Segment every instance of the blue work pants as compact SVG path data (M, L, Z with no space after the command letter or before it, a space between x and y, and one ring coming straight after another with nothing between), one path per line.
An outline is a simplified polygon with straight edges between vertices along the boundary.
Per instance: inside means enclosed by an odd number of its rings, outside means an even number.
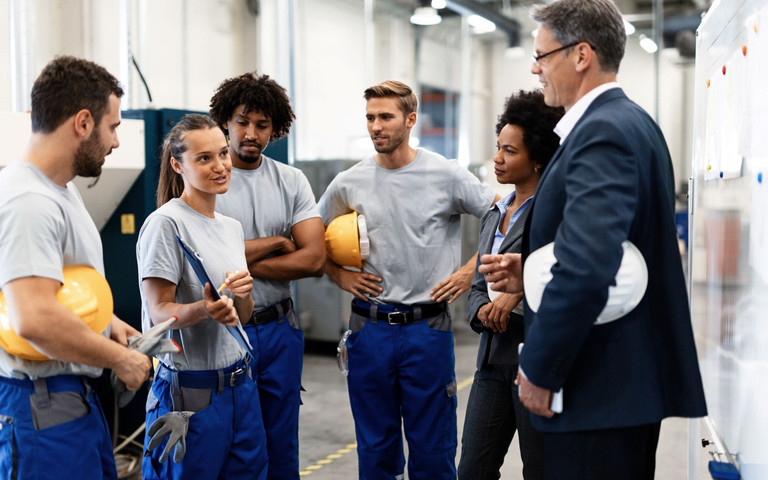
M162 464L158 460L167 442L161 442L143 461L143 479L163 480L196 479L225 479L229 480L250 479L266 480L267 476L267 460L266 443L256 386L250 378L243 379L231 387L229 381L233 371L246 368L243 361L222 370L224 381L221 388L194 388L184 391L182 378L175 386L167 368L161 365L158 369L167 369L155 375L150 395L146 417L147 431L154 421L170 411L191 410L196 412L190 417L186 441L186 454L180 464L173 461L173 454ZM179 375L204 376L216 375L217 371L180 372ZM204 408L190 407L192 403L201 404L200 399L203 394L210 399ZM145 436L144 450L146 455L150 438ZM182 404L174 408L174 397L179 404L179 397Z
M455 459L457 444L456 409L457 404L454 365L454 346L448 311L437 316L402 325L394 325L352 314L352 322L366 322L362 330L352 333L347 340L348 362L348 387L352 412L354 416L358 449L359 479L364 480L391 480L403 475L405 462L402 441L401 427L408 443L408 471L410 480L451 480L456 478ZM448 330L432 329L429 324L448 325Z
M90 379L74 375L58 375L44 380L48 401L39 396L44 394L37 390L39 400L35 400L35 387L32 381L0 377L0 477L30 480L51 480L64 478L90 480L117 479L117 475L109 430L99 400L90 387Z
M253 375L258 389L264 428L266 433L269 462L269 479L282 480L299 480L299 453L298 433L301 381L303 363L304 337L303 331L292 326L291 321L295 322L294 311L291 310L279 320L259 325L247 324L244 328L254 351L254 358L251 364Z

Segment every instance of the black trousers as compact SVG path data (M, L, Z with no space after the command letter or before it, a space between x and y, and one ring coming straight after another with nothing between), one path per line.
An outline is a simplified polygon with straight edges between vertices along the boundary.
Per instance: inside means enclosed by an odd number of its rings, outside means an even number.
M543 444L546 480L653 480L655 472L655 459L660 429L660 422L641 426L601 430L563 433L544 433Z
M483 369L476 371L467 406L463 432L461 456L458 468L458 480L496 480L501 477L500 470L514 435L518 432L523 468L522 476L513 477L528 480L544 480L544 466L541 433L535 430L531 424L529 413L521 403L514 382L517 372L517 365L486 365Z

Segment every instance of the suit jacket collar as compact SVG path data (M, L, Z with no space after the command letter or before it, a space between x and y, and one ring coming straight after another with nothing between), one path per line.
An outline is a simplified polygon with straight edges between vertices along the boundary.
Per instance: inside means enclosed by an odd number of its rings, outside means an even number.
M578 123L581 118L587 111L592 103L601 95L609 90L619 88L618 82L608 82L595 87L576 101L560 120L554 128L555 133L561 138L560 143L564 143L570 133Z
M529 214L532 201L530 204L525 206L525 210L519 216L514 224L504 238L500 246L499 251L501 253L505 252L522 236L527 218Z
M524 231L524 227L531 209L532 202L520 208L525 208L504 238L499 248L499 253L504 253L521 237ZM489 212L484 226L485 234L480 233L483 241L484 239L484 244L479 245L481 252L486 252L490 253L494 242L496 232L498 228L501 217L499 210L495 208Z
M583 115L579 119L572 129L564 142L558 148L543 172L538 184L536 192L537 193L545 178L553 165L559 158L572 135L592 112L602 107L605 103L618 98L628 98L620 87L618 88L612 88L603 93L593 100Z

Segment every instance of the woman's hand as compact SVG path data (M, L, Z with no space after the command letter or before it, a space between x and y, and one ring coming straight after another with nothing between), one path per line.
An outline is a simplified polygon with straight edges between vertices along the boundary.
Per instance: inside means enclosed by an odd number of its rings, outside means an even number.
M234 272L230 271L225 272L227 275L225 280L226 288L237 297L242 298L246 298L250 297L253 284L253 280L248 271L246 270L239 270Z
M238 316L232 299L226 296L222 296L217 301L213 296L213 288L210 283L206 283L204 293L203 305L209 316L218 322L228 326L236 326L238 322Z

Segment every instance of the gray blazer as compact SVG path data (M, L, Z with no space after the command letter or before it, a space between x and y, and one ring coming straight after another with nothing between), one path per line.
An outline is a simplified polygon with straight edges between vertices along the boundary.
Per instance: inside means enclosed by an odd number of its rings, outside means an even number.
M469 296L468 305L468 318L472 329L481 334L481 338L477 360L477 368L481 369L488 364L518 365L517 346L523 339L524 324L522 316L511 312L506 332L500 333L495 333L484 327L477 317L478 310L490 301L487 291L487 286L484 276L478 273L476 266L475 274ZM491 253L494 238L500 219L500 212L496 209L491 209L482 217L481 222L478 245L478 265L480 255ZM504 238L498 253L521 253L523 231L530 211L530 205L526 205L524 210Z

